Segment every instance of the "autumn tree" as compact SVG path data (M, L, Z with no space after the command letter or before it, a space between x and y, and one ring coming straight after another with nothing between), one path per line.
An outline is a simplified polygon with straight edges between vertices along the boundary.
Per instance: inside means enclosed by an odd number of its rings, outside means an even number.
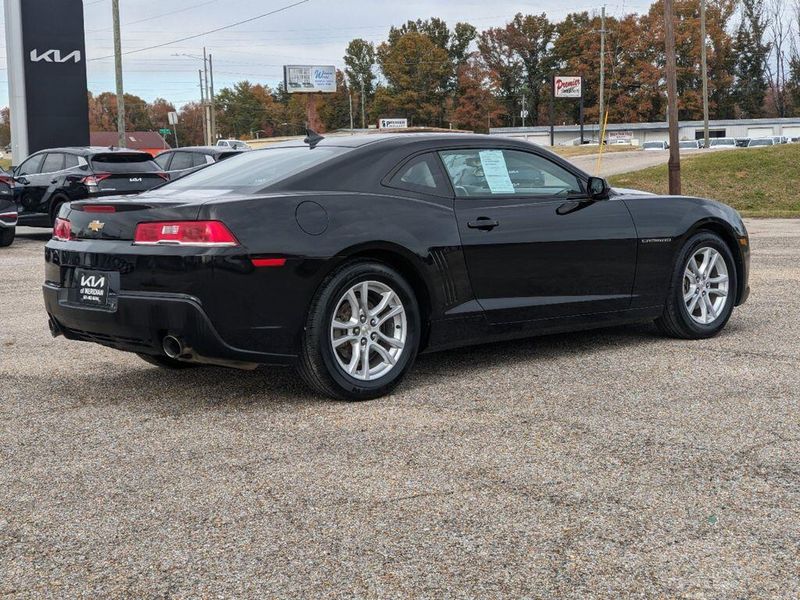
M336 93L330 93L320 94L320 101L318 105L318 114L328 131L344 128L349 128L350 124L350 100L349 98L350 90L347 86L344 73L337 69L336 73L337 89Z
M452 120L457 128L481 132L488 132L491 127L499 125L504 115L504 109L496 94L489 71L477 55L469 59L459 68L457 97Z

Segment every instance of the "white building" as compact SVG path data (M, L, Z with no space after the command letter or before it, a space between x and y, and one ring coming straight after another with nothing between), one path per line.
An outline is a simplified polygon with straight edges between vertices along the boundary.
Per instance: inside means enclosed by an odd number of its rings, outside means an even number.
M800 137L800 117L793 118L709 120L709 137L756 138L774 136ZM609 143L620 142L628 142L638 146L649 141L668 141L668 126L666 122L655 122L651 123L638 123L608 124L606 133ZM490 129L490 134L511 137L523 137L535 143L546 146L550 146L550 127L547 125L530 127L503 127ZM554 128L554 145L570 145L579 143L580 125L561 125ZM679 140L703 139L703 121L685 121L679 123ZM597 142L600 136L597 124L584 125L584 140Z

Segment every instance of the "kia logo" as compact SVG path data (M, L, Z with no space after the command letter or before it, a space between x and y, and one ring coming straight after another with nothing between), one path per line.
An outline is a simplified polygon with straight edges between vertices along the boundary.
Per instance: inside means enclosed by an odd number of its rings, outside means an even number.
M32 62L36 62L65 63L71 61L77 63L81 61L81 53L78 49L62 57L61 51L57 49L52 49L41 52L35 49L30 52L30 58Z
M81 276L81 286L93 288L99 288L105 286L105 277L91 276Z

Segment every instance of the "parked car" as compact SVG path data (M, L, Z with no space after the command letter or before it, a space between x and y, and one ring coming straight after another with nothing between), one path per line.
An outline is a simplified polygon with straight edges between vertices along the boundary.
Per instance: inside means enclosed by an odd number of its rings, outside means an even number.
M79 201L63 206L45 251L44 299L52 333L136 353L149 363L173 369L207 363L248 369L260 364L296 365L302 378L319 393L342 399L369 399L388 393L410 369L418 353L558 331L653 319L665 334L690 340L715 336L748 295L749 235L734 209L713 200L618 191L547 150L521 140L463 134L373 135L326 138L317 135L257 150L209 166L131 200Z
M773 141L774 140L775 145L781 144L785 144L789 141L788 137L784 136L772 136Z
M684 150L694 150L703 148L703 144L702 140L685 140L679 142L679 149Z
M18 219L17 206L12 197L6 197L0 196L0 247L5 247L12 244L15 237L15 231Z
M250 150L251 148L248 144L242 141L233 139L219 139L216 144L217 147L240 150Z
M156 156L155 161L163 171L167 173L171 180L181 177L207 165L239 154L244 151L224 147L210 146L199 146L195 147L187 147L164 151Z
M20 205L19 220L20 225L51 227L61 205L66 202L112 195L135 194L145 191L163 183L167 180L167 176L148 153L133 150L99 147L72 147L43 150L31 155L21 164L12 170L14 176L18 201Z
M737 147L737 140L733 138L710 138L710 148L723 148L727 147L729 148L733 148Z
M648 150L652 151L657 150L665 150L669 149L669 144L664 141L649 141L642 144L642 150Z
M754 138L749 140L747 147L758 147L771 146L776 145L774 138L770 137L766 137L764 138Z
M736 147L747 147L749 142L751 138L743 137L745 138L735 138L735 143Z

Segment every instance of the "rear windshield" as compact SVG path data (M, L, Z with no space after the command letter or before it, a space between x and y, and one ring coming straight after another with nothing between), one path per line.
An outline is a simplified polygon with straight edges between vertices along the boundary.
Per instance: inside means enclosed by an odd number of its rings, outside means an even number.
M234 190L244 193L253 193L327 161L348 152L349 148L335 147L318 147L310 150L308 146L295 147L271 148L240 153L225 160L210 165L162 187L161 190L184 190L197 189Z
M114 153L112 154L98 154L91 158L92 165L95 170L112 173L137 173L158 172L162 170L155 162L150 154L137 154Z

